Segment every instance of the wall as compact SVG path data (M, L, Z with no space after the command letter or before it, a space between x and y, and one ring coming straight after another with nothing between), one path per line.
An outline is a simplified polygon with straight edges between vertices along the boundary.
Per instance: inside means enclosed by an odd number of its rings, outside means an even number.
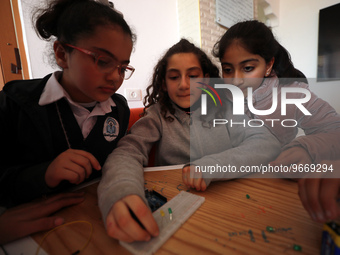
M216 9L215 0L178 0L179 32L181 37L184 37L188 39L196 45L204 50L211 58L216 65L220 67L218 59L217 59L212 56L212 49L217 40L225 33L226 29L225 27L221 26L215 22L216 16Z
M340 100L337 98L340 93L340 81L326 82L322 82L316 83L315 79L317 72L317 58L318 36L318 20L319 10L335 4L340 3L340 0L298 0L280 0L280 15L279 26L273 30L282 45L290 52L294 65L304 73L310 80L310 89L320 97L328 101L340 114Z
M35 9L41 7L45 6L40 1L36 0L18 0L19 8L21 15L21 19L24 36L25 40L24 42L27 55L27 62L28 60L30 78L38 78L42 77L58 68L52 67L49 63L49 58L48 54L51 52L49 49L50 44L38 38L35 32L32 21L32 16Z
M124 82L122 87L118 92L124 95L124 88L140 88L144 91L149 83L153 68L161 54L169 47L178 41L180 37L186 34L185 30L178 31L177 2L179 8L178 12L182 18L178 19L183 23L183 17L189 12L187 20L186 30L194 31L192 35L188 32L187 37L192 37L193 41L210 55L212 46L226 29L215 23L215 0L146 0L142 1L136 0L121 1L113 0L117 9L123 12L126 19L138 35L136 47L131 57L131 64L136 68L136 72L130 80ZM279 12L279 23L273 30L278 39L290 51L294 65L308 77L315 78L317 67L318 10L340 2L337 0L280 0L266 0L275 13ZM32 27L31 20L31 10L40 5L41 0L19 0L23 17L23 24L27 41L26 45L31 69L32 78L41 77L56 69L49 65L47 56L51 45L44 42L37 37ZM340 101L337 97L340 93L339 82L329 82L317 83L311 79L311 90L327 101L340 112ZM134 102L129 102L130 107L142 107L142 101ZM200 11L199 17L194 12L198 7ZM182 7L188 4L195 7Z
M143 90L143 96L144 98L146 88L149 84L153 71L154 66L157 64L158 60L165 51L179 40L178 24L176 0L168 0L164 1L154 0L124 0L118 1L112 0L114 3L116 8L122 12L126 20L132 27L137 35L137 43L135 49L131 57L131 65L135 67L136 71L130 79L124 82L122 87L118 92L124 95L123 90L125 88L139 88ZM129 106L133 108L143 106L141 101L137 102L129 101Z
M220 65L218 60L213 57L211 53L214 45L222 35L226 32L226 28L220 25L215 22L216 16L216 2L211 0L200 0L200 13L201 35L201 42L202 40L201 46L204 51L209 55L215 64L219 67Z
M273 27L277 27L279 24L279 14L280 0L254 0L254 18L264 23L268 26Z
M178 0L177 3L177 9L179 25L179 34L181 38L185 38L187 39L196 45L196 46L201 47L201 36L200 17L199 0Z
M168 0L164 1L154 0L133 0L123 1L113 0L116 8L123 13L126 20L133 30L137 35L137 42L134 50L131 56L131 65L136 68L134 75L128 80L124 82L118 93L125 95L124 88L138 88L144 90L149 83L153 70L153 68L164 51L179 40L178 24L177 17L176 0ZM52 45L51 43L47 43L37 37L32 25L31 19L33 10L42 5L40 0L19 0L21 8L22 21L26 36L26 43L28 54L28 60L30 64L31 78L40 78L51 72L58 70L56 66L51 66L49 62ZM129 102L129 107L142 107L142 101L133 101Z

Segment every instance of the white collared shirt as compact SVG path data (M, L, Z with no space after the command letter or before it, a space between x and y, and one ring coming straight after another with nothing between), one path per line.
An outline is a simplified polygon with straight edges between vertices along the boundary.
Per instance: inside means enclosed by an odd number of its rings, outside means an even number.
M84 139L88 136L95 124L97 120L97 116L101 116L106 114L112 111L111 107L115 107L116 105L111 97L103 102L97 102L89 103L89 105L95 106L91 112L82 105L76 102L74 102L58 81L58 80L62 74L61 71L54 72L47 82L45 87L42 93L39 101L39 105L43 106L57 101L64 97L66 98L78 123L79 127L81 128Z

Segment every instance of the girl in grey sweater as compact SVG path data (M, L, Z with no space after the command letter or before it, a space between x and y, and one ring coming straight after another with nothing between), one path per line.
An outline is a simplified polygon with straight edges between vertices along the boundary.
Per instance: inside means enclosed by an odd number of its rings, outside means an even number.
M280 143L264 128L255 128L221 125L212 128L211 122L217 115L240 122L246 116L232 117L232 104L225 98L221 98L222 108L208 105L209 110L207 116L201 116L200 107L201 90L202 84L192 81L191 78L199 78L218 77L219 71L203 51L183 38L180 42L171 47L158 63L155 68L152 83L147 89L147 95L144 102L145 106L144 116L131 128L131 132L121 140L114 152L110 154L103 168L103 176L98 189L99 205L109 235L120 240L130 242L136 240L148 240L153 236L158 235L158 227L152 216L151 212L146 205L144 194L143 166L148 165L148 156L152 146L157 145L157 152L155 158L155 165L168 165L187 164L205 166L218 164L222 166L230 164L238 168L242 165L259 164L265 164L276 157L280 150ZM214 175L208 174L199 179L204 188L189 184L195 180L186 173L185 183L197 189L203 189L214 179L236 178L236 175L226 175L225 173ZM129 210L133 211L145 228L144 230L131 217Z

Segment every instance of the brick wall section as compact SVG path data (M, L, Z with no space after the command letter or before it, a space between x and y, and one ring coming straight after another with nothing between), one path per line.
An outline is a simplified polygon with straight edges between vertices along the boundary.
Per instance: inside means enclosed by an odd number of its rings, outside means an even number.
M219 60L212 56L212 50L214 45L226 31L228 29L216 23L216 0L177 0L178 11L179 27L179 33L181 37L187 38L197 45L201 47L211 58L216 65L220 67ZM258 0L254 0L254 10L255 18L258 14ZM199 15L197 14L199 9Z
M201 47L211 58L215 64L219 67L220 65L218 60L213 57L211 53L214 45L225 32L228 29L216 23L216 0L199 0L200 8L200 15L201 37Z

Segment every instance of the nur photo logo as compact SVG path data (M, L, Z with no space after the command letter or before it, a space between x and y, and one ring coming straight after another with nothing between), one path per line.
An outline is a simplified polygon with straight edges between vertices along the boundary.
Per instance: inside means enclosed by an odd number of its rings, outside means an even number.
M245 115L247 110L253 115L264 116L268 116L275 112L279 113L281 117L273 119L251 119L246 121L246 119L242 122L233 123L232 118L231 120L223 119L213 119L213 127L220 124L224 125L228 123L233 126L237 124L245 126L258 127L266 125L273 127L278 121L284 127L296 127L298 124L295 119L289 119L281 118L287 116L287 109L289 105L293 105L301 111L306 116L311 116L312 114L307 110L303 104L308 102L311 98L311 93L308 89L296 87L273 87L271 93L271 106L266 109L257 109L255 108L252 96L246 97L243 92L238 86L230 84L215 84L213 87L203 82L196 82L203 85L203 87L196 87L206 93L201 95L201 115L207 115L207 109L208 105L207 100L207 94L211 97L216 107L217 105L216 97L222 107L222 102L220 95L225 98L228 91L232 98L228 98L232 103L232 109L233 115ZM253 95L253 89L250 85L247 89L247 95ZM289 94L299 95L298 97L290 98ZM221 80L217 80L218 83L221 83ZM216 90L220 89L219 94Z
M222 102L220 97L216 90L214 88L207 84L202 82L196 82L203 85L204 86L208 88L215 94L219 101L222 107ZM214 102L215 106L217 106L216 100L215 99L211 92L210 93L207 89L199 87L197 88L200 89L205 92L211 97ZM203 100L202 102L202 106L204 103L206 106L206 94L202 94L202 96L201 100Z

